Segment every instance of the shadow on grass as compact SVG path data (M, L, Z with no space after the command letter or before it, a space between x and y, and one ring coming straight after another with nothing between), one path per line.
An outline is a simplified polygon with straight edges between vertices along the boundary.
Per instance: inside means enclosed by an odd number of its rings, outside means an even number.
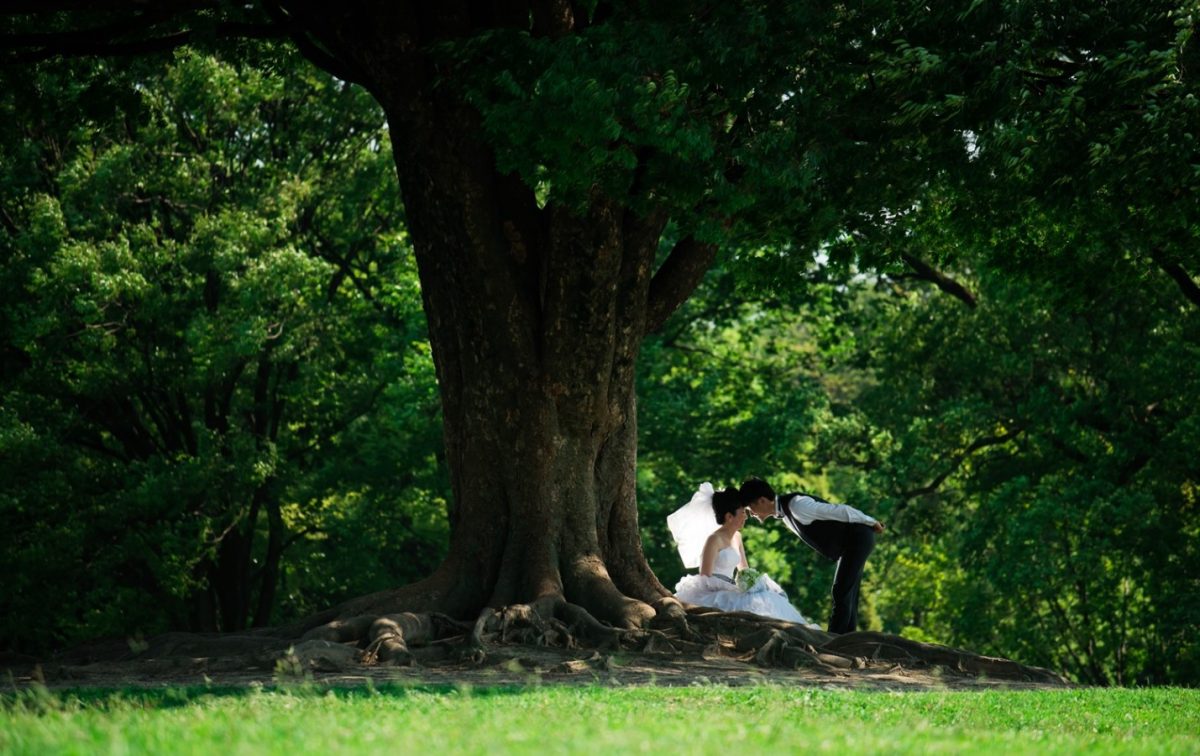
M34 712L129 709L162 710L198 705L216 699L247 699L267 695L275 695L302 698L335 698L350 701L380 697L403 698L415 695L452 696L485 699L530 693L530 685L473 686L458 684L414 684L392 683L377 685L369 681L359 686L322 685L308 682L280 682L268 685L204 685L155 688L136 687L112 688L63 688L51 690L41 685L0 692L0 712Z

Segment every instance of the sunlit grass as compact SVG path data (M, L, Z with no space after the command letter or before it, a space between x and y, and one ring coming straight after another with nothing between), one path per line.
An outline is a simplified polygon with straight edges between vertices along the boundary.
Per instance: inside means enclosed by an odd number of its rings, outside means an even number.
M923 753L937 751L1200 753L1200 691L1181 689L1085 689L1081 690L893 693L778 687L601 688L589 687L319 689L303 687L275 689L192 689L8 693L0 699L0 753L336 753L433 751L438 754L479 753L590 753L638 751L728 754L753 750Z

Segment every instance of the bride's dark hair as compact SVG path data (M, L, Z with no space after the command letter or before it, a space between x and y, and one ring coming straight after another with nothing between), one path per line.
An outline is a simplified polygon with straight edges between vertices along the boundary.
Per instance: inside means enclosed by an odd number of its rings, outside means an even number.
M728 487L723 490L715 492L712 499L712 505L717 522L720 526L724 524L726 514L736 514L738 510L743 508L742 499L740 493L736 487Z

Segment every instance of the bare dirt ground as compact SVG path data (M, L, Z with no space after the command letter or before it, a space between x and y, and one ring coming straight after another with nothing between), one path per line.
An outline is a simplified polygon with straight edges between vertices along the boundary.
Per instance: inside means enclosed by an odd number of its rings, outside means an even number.
M753 653L738 653L734 639L722 639L697 653L687 654L621 650L612 652L516 644L489 645L485 659L470 661L456 659L449 646L430 646L414 656L410 666L362 665L332 646L299 648L281 654L216 658L175 653L158 659L141 656L113 661L92 661L85 655L43 662L18 658L0 659L0 673L12 690L44 683L49 689L208 686L271 686L308 682L320 686L417 686L476 687L542 685L665 686L718 685L741 686L766 684L844 689L902 691L1013 689L1045 689L1065 686L1064 681L997 679L944 666L856 658L848 669L814 664L793 668L756 664Z

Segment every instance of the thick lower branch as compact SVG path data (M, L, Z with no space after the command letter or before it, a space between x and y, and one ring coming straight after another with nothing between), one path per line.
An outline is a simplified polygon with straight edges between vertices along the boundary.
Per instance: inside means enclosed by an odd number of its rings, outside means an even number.
M676 309L691 295L715 260L717 249L715 245L701 243L689 235L678 242L650 282L646 327L647 334L657 332Z

